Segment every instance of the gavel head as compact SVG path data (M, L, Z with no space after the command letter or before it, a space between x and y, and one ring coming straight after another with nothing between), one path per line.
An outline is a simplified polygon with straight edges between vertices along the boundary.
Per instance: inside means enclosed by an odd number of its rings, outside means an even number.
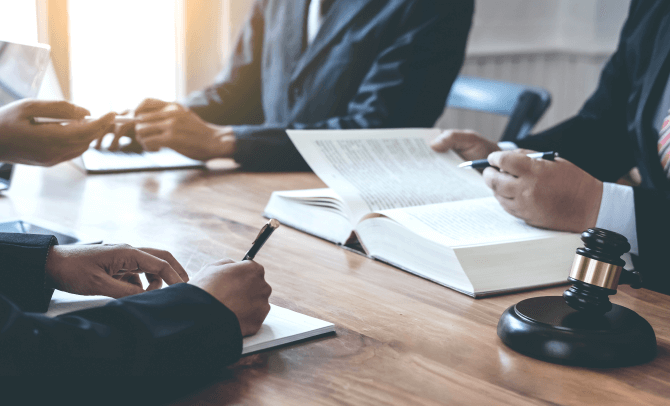
M624 270L625 261L620 257L630 250L630 245L625 237L615 232L598 228L591 228L581 234L581 239L584 243L584 247L577 249L576 254L568 280L574 284L564 292L563 296L567 304L574 309L579 311L598 315L607 313L613 308L609 299L609 295L615 295L619 284L629 284L634 288L640 288L642 283L638 272Z

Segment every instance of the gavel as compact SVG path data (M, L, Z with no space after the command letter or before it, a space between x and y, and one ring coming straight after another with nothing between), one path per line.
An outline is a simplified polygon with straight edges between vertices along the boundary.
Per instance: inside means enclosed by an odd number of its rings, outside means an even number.
M502 342L514 350L526 355L549 362L590 367L610 367L634 365L650 361L655 357L657 345L654 331L650 324L633 310L610 302L609 296L616 294L619 284L628 284L635 289L642 286L641 275L637 272L624 269L625 263L621 256L629 251L630 245L625 237L614 232L598 228L590 228L580 235L585 247L578 248L567 280L573 285L560 296L544 296L525 299L507 309L502 315L498 324L497 332Z
M630 245L625 237L615 232L598 228L589 228L580 235L585 247L577 249L568 280L574 284L563 293L563 297L568 305L578 311L594 314L605 314L613 308L608 296L616 294L618 285L625 284L637 289L643 285L639 272L624 269L625 263L621 256L630 250Z

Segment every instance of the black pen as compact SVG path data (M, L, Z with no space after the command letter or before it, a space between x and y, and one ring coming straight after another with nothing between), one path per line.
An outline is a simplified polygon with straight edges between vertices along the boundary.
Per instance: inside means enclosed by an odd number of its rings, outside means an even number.
M486 168L491 166L486 158L485 159L477 160L464 162L458 165L459 168L465 168L467 167L477 169L481 169ZM547 152L540 152L528 154L525 156L535 159L541 159L553 161L557 157L559 156L557 152L551 151Z
M280 226L280 222L275 219L270 219L270 221L263 226L258 235L252 244L252 246L246 254L242 260L253 260L256 255L275 230Z

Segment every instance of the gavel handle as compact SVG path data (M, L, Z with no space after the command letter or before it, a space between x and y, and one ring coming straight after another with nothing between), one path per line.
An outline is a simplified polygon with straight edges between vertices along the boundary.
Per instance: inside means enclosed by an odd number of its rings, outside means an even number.
M633 289L638 289L642 287L642 278L639 272L634 270L629 270L623 269L619 280L619 284L625 284L630 285Z

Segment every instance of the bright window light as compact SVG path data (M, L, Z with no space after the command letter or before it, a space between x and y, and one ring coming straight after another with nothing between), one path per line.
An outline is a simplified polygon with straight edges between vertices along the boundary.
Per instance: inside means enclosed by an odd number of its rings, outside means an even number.
M0 40L23 43L37 43L36 0L0 0Z
M110 1L68 0L70 22L71 88L73 102L87 108L95 115L102 115L109 111L120 111L134 108L145 98L150 97L173 101L176 97L177 79L176 29L175 0L120 0Z

